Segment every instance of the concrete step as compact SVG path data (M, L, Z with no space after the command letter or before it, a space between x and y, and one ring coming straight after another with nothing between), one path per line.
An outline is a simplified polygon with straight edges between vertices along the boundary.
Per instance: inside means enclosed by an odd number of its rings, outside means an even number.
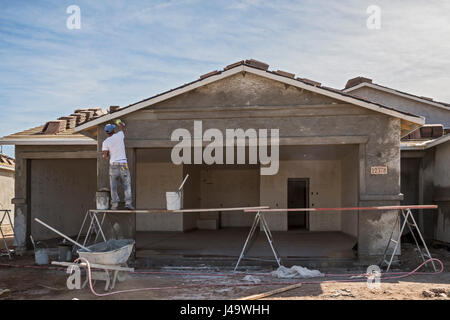
M181 267L206 267L204 266L227 268L233 269L239 257L201 255L203 256L175 255L159 255L139 256L138 253L136 260L135 268L142 268ZM309 268L348 268L359 267L357 259L343 258L338 259L334 258L302 257L282 257L283 265L287 267L297 265ZM277 265L276 261L270 257L250 257L242 260L240 264L243 268L271 268L276 269Z

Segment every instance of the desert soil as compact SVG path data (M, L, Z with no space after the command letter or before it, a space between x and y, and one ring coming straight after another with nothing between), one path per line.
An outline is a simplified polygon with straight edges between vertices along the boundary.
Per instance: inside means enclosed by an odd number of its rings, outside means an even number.
M337 283L327 282L338 278L290 279L278 279L271 276L256 276L261 282L256 286L251 286L252 282L242 280L245 274L229 277L219 276L213 272L230 272L231 270L219 270L215 268L188 268L173 270L164 268L152 270L136 270L136 272L175 272L194 273L189 275L182 275L151 273L144 274L140 273L130 274L124 282L118 282L112 292L126 290L142 288L160 288L162 289L123 293L100 297L94 295L88 287L78 290L68 290L66 286L67 275L64 268L57 270L45 267L29 268L24 266L33 266L34 260L33 255L17 256L11 261L6 257L0 257L0 291L9 288L9 292L2 294L0 299L27 299L50 300L59 299L66 300L77 299L81 300L126 299L235 299L272 290L286 286L294 282L301 281L314 282L304 284L299 288L266 298L266 299L341 300L386 300L425 299L450 300L450 253L447 248L441 247L432 251L432 256L441 259L444 263L444 272L439 274L427 275L416 274L405 278L388 280L382 280L378 289L368 287L366 281L358 282L341 282ZM409 271L418 265L419 260L410 257L415 256L415 251L411 248L402 255L403 262L401 271ZM361 272L362 268L353 270L346 269L320 270L326 273L346 273ZM94 287L97 293L104 294L104 282L98 281ZM7 267L6 263L19 267ZM243 283L250 286L236 286ZM82 282L86 279L83 273ZM267 283L278 283L271 286Z

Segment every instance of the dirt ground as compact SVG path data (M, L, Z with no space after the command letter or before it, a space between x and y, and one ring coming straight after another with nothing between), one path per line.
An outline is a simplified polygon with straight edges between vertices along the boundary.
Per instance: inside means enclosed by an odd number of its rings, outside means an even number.
M75 299L84 300L123 299L192 299L196 300L223 299L236 299L284 287L295 282L304 281L309 282L296 289L272 296L265 299L308 300L386 300L425 299L450 300L450 253L446 247L432 249L432 256L442 260L444 264L444 273L429 275L416 274L405 278L388 280L382 279L379 289L369 289L365 279L334 277L306 279L280 279L267 275L256 275L257 281L261 280L256 285L243 279L245 274L232 275L231 271L212 267L192 268L187 267L175 269L136 270L136 273L129 274L124 282L118 282L112 292L134 289L154 288L149 290L116 294L100 297L93 294L88 287L78 290L68 290L66 286L67 275L64 268L58 270L53 267L40 267L27 268L23 266L33 266L33 255L17 256L11 261L6 257L0 257L0 289L10 289L0 299L70 300ZM419 263L413 248L403 250L401 271L411 271ZM356 268L350 269L319 270L325 273L358 273L365 270ZM104 294L104 281L98 281L94 287L97 293ZM336 283L328 282L337 279L346 279L350 281ZM9 267L5 264L11 264L18 267ZM271 270L260 270L262 274ZM86 277L82 273L82 283ZM401 269L394 269L397 273Z

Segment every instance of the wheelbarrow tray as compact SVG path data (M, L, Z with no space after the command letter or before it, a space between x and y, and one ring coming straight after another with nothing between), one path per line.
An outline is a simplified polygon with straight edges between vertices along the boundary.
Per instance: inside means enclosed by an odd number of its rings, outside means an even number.
M99 243L86 247L92 251L90 252L80 248L77 252L81 258L85 258L90 263L108 265L121 265L126 263L132 252L135 241L131 239L122 239L118 240L112 239L105 242Z

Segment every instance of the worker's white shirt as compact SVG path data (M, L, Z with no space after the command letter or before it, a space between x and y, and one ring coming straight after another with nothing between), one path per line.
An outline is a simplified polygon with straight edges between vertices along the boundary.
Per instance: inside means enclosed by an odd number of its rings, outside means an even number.
M109 151L110 161L110 165L114 162L125 163L127 163L127 160L125 150L124 139L124 135L123 131L119 131L111 136L104 140L102 147L102 151Z

